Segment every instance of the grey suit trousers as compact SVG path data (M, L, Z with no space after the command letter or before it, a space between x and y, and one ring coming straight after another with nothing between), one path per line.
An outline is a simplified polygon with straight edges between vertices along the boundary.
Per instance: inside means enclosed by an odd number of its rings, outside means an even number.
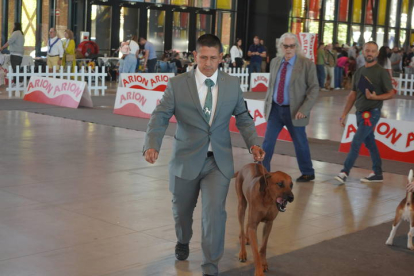
M202 269L205 274L218 275L218 263L222 256L224 251L225 228L227 215L225 209L226 199L229 187L230 180L223 175L217 166L213 156L207 158L201 171L198 177L192 180L188 180L177 177L170 172L170 190L173 195L172 204L172 208L175 221L175 228L178 242L186 244L190 242L192 235L193 212L198 200L198 196L201 190L202 212L202 242L201 242L203 254Z

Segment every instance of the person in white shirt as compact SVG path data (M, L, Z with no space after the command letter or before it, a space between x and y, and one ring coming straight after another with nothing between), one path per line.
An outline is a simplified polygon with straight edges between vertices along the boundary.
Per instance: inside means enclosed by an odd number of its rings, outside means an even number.
M20 66L22 62L24 53L24 43L25 41L24 36L22 30L21 23L15 23L14 26L13 32L10 37L8 41L0 48L0 52L4 49L8 47L9 47L10 53L10 59L11 65L14 71L16 72L17 68L17 66ZM14 82L14 77L13 80Z
M242 42L243 41L239 38L236 38L236 42L232 47L230 50L230 54L232 67L239 68L241 68L243 65L244 64L243 59L243 52L241 48Z
M62 65L62 61L64 53L63 44L59 37L57 37L57 33L55 28L51 28L49 32L50 37L48 41L47 63L49 67L49 71L52 71L55 66L59 67Z

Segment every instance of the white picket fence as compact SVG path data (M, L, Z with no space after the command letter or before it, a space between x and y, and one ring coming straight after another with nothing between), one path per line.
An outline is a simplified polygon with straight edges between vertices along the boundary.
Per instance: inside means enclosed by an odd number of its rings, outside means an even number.
M77 65L73 73L70 66L65 72L62 66L59 71L56 71L56 67L53 67L53 71L49 72L49 68L47 65L45 71L43 71L41 66L38 67L38 72L35 72L35 66L27 67L29 66L24 66L15 73L10 65L7 74L8 82L8 86L6 89L8 92L8 97L21 97L20 92L24 95L31 76L44 77L48 77L72 80L83 81L87 82L90 93L98 96L100 91L103 97L107 88L105 84L105 78L107 74L104 66L100 67L95 67L93 71L89 66L87 71L85 67L81 67L79 71ZM16 84L12 84L13 77L15 78ZM22 82L20 82L20 78L24 78Z
M399 78L393 78L398 82L398 86L397 91L398 95L413 96L414 96L414 74L400 74Z
M219 69L230 75L238 77L240 81L240 85L241 89L243 92L247 92L249 87L249 72L248 68L221 68ZM193 67L187 67L187 71L193 70L192 69Z

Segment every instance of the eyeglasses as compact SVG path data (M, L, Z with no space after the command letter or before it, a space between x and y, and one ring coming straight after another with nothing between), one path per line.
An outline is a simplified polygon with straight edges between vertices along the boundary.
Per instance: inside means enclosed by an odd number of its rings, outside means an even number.
M291 44L289 45L283 44L284 49L290 49L288 48L294 49L296 46L296 44Z

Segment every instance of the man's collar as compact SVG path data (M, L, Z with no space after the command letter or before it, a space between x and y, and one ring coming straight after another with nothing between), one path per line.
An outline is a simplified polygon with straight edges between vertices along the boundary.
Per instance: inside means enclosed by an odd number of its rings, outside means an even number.
M197 80L201 83L204 83L207 78L212 80L215 84L217 84L218 74L219 69L216 70L214 74L210 77L205 76L199 69L198 66L195 70L195 76Z
M296 54L287 62L291 65L295 65L294 64L296 60L297 55ZM283 58L283 62L286 62L285 58Z

